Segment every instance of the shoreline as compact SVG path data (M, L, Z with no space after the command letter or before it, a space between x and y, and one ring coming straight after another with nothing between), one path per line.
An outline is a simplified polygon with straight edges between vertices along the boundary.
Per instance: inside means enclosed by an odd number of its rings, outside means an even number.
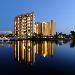
M0 39L0 41L20 41L25 40L38 41L50 41L53 40L51 41L62 40L66 40L70 41L71 40L75 40L75 39L69 38L8 38L10 39L6 38L8 39Z

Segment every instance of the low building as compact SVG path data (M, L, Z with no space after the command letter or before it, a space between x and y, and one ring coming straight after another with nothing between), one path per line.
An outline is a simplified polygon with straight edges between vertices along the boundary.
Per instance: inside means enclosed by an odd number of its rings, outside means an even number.
M54 36L55 32L55 23L52 19L50 22L36 22L36 33L38 34L42 34L44 36Z

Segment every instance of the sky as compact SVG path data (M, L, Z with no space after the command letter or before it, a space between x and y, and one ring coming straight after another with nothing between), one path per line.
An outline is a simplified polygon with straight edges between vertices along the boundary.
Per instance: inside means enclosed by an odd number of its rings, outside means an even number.
M36 16L36 21L38 21L38 22L54 20L56 23L56 31L59 32L68 33L72 30L75 30L75 0L0 0L0 31L11 31L9 30L13 31L14 29L14 18L15 16L23 13L23 14L25 13L34 11L34 12Z

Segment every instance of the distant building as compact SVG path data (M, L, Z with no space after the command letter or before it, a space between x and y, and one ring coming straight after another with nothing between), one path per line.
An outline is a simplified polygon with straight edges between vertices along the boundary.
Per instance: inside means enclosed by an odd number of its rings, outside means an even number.
M14 32L10 31L0 31L0 34L12 34Z
M41 34L45 36L48 36L56 34L55 33L55 23L52 19L50 22L36 22L36 32L37 34Z
M38 34L42 34L42 23L41 22L37 22L35 23L36 27L36 33Z
M29 13L28 13L16 16L14 20L14 34L19 37L29 37L33 36L33 35L36 30L35 21L35 17L33 12Z
M56 22L53 21L55 20L51 20L50 22L51 28L51 35L54 35L55 34L55 30L57 29L55 29L56 25Z

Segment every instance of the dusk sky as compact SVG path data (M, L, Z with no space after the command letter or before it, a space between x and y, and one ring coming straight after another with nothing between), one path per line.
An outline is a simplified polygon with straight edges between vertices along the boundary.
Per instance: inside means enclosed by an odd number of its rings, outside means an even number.
M36 16L36 21L50 21L52 18L56 23L56 31L59 32L63 32L68 33L72 30L75 30L75 0L1 0L0 3L0 31L5 31L12 30L13 32L14 28L14 17L19 14L30 12L34 11Z

